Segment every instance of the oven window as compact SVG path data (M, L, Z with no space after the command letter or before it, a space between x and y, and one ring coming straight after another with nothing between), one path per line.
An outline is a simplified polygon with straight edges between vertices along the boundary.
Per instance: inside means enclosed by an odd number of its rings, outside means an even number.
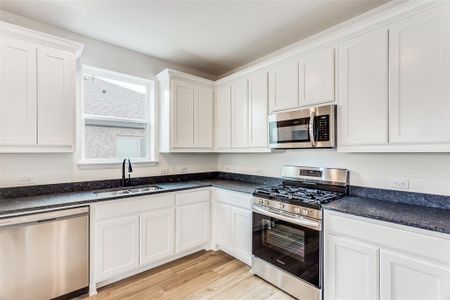
M269 263L278 267L291 274L320 288L320 231L318 231L283 221L275 218L264 216L254 212L253 215L253 255L262 259Z

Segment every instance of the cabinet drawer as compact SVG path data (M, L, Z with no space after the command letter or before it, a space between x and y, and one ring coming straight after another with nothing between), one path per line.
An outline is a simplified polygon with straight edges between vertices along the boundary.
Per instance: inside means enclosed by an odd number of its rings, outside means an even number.
M240 207L246 209L251 210L252 206L252 195L250 194L243 193L231 191L220 189L214 189L213 196L215 200L215 201L225 203L233 206Z
M209 200L209 189L205 189L201 190L197 190L178 193L177 193L175 197L176 199L176 205L184 205L201 202L208 202Z
M136 213L144 211L153 209L157 209L174 206L174 198L175 196L172 192L171 194L155 195L148 195L117 200L113 202L109 202L95 205L95 220L111 217L118 216L122 216L128 214Z
M405 252L450 264L450 240L420 233L409 231L407 227L403 229L390 227L382 224L368 218L366 222L363 218L354 219L354 217L334 213L326 212L325 217L325 227L328 234L339 236L347 236L371 243L388 249L392 249L401 252Z

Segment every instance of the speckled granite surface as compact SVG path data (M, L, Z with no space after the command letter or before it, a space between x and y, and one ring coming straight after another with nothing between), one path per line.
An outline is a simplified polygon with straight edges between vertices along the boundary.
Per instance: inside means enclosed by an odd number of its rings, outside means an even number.
M111 197L103 196L98 196L92 191L85 191L58 193L44 195L16 197L12 198L0 198L0 217L4 217L11 214L15 214L34 210L55 208L94 203L94 202L107 201L144 195L149 194L155 194L190 189L213 186L246 193L252 193L256 187L261 186L261 184L249 182L223 179L206 179L199 181L183 181L160 183L154 183L163 189L154 192L129 195L124 195Z
M404 203L396 201L388 201L376 199L372 199L354 196L348 196L325 205L324 209L331 210L353 215L370 218L429 230L450 234L450 209L428 207Z
M422 206L435 208L450 209L450 196L430 194L411 192L403 191L372 188L356 186L350 186L349 191L350 195L364 198L375 199L402 203Z

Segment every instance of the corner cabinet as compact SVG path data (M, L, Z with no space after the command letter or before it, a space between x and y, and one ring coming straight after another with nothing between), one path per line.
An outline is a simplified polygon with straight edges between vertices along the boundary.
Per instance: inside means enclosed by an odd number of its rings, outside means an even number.
M252 73L247 76L238 78L218 84L215 89L216 142L216 152L269 152L267 134L268 136L268 73L264 70Z
M160 85L160 152L210 152L214 150L214 109L213 82L206 79L167 69L157 75Z
M81 54L83 46L80 44L30 30L6 23L0 22L2 29L0 36L0 153L37 152L73 152L75 140L75 88L76 60Z
M324 295L326 300L345 299L373 300L382 299L396 300L411 299L435 299L439 300L450 299L450 239L449 235L358 217L330 211L325 211L324 218L324 243L325 247L324 260Z

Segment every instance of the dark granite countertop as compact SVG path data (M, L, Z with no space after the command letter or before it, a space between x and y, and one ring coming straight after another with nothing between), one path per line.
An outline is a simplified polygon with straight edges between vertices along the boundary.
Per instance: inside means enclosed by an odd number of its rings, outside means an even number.
M0 198L0 217L5 217L9 215L36 210L58 208L70 206L85 205L92 203L103 201L108 201L145 195L163 193L198 188L213 186L251 194L257 186L262 186L259 184L238 180L216 179L207 179L198 181L185 181L165 183L158 183L152 184L163 188L155 192L143 193L131 195L109 196L98 196L92 191L88 191L61 193L57 193L45 195L17 197L13 198Z
M450 209L428 207L398 202L389 201L352 196L348 196L325 205L324 206L325 209L363 217L405 225L423 229L435 231L443 233L450 234Z

